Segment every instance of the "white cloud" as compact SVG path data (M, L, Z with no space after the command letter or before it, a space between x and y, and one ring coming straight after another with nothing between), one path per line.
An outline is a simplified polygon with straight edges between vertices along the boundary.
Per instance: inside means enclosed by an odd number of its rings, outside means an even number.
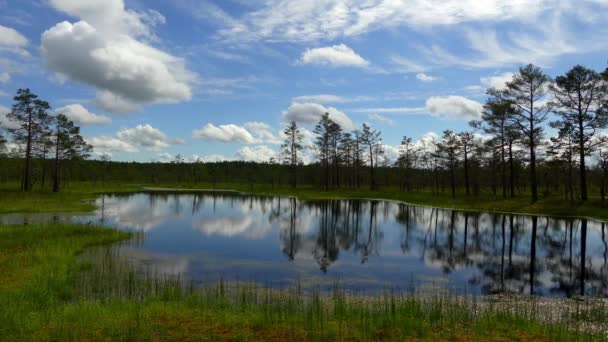
M186 156L182 155L183 160L187 163L191 163L202 162L206 163L211 162L216 162L231 161L236 159L234 158L230 158L223 155L216 154L206 155L201 156L195 154L190 156ZM165 152L158 153L159 161L165 163L174 161L177 155Z
M22 56L28 56L29 54L25 48L28 44L28 39L20 33L14 29L6 26L0 25L0 51L6 51L18 54Z
M371 113L373 114L369 114L368 117L371 121L375 121L381 123L386 124L391 126L395 124L394 120L391 119L382 115L375 113Z
M202 128L193 131L192 136L194 138L200 138L224 142L232 142L255 143L256 141L252 134L245 128L237 125L231 124L215 126L214 124L208 123Z
M96 102L106 110L113 112L121 112L139 109L141 105L160 103L172 103L189 100L192 95L191 85L197 77L187 69L183 60L149 45L145 41L155 39L152 29L156 24L164 22L164 18L156 11L138 12L126 9L123 0L91 1L61 0L51 0L51 4L57 9L81 19L74 23L64 21L43 32L41 54L47 65L52 71L62 74L71 80L91 85L100 91ZM119 101L120 107L110 105L113 101Z
M228 161L232 160L232 159L222 155L216 154L210 154L212 155L198 156L193 156L195 161L199 160L207 163L208 162L219 162Z
M326 94L319 94L317 95L308 95L300 96L293 98L294 103L295 102L306 102L327 103L340 103L347 102L345 98L336 95Z
M208 95L217 96L227 96L242 93L243 90L248 90L255 89L255 84L264 81L258 77L250 75L251 76L247 76L232 78L217 78L207 77L197 80L197 84L202 88L200 92Z
M431 82L436 80L439 78L431 76L424 73L418 73L417 75L416 73L416 78L421 81L424 82Z
M178 139L172 140L167 137L165 133L158 129L153 127L149 124L142 125L137 125L136 127L123 129L116 133L116 137L122 141L132 145L141 146L152 150L156 150L170 146L170 145L183 144L183 140Z
M440 97L430 97L426 102L426 108L433 116L441 116L451 118L467 119L468 120L480 118L483 108L482 104L479 103L461 96L452 96Z
M389 163L393 163L394 162L398 159L400 152L400 147L386 144L381 145L383 148L385 157L388 159Z
M429 69L429 67L413 61L409 59L402 56L392 56L391 61L395 66L395 70L398 72L407 73L411 73L413 72L420 73Z
M264 1L262 6L245 14L242 18L227 20L225 28L219 33L225 37L237 40L300 41L316 41L324 39L330 40L342 37L350 37L377 30L405 26L415 28L425 28L436 25L451 25L469 22L490 22L513 20L524 20L537 16L555 5L552 0L525 0L515 1L493 0L484 1L470 0L375 0L371 1L349 0L314 0L295 2L288 0Z
M337 103L347 103L356 102L371 101L375 99L374 97L366 96L362 96L346 97L330 94L318 94L314 95L305 95L296 97L292 99L294 102L305 103L318 103L322 104Z
M111 113L118 114L123 114L143 111L143 107L142 105L106 90L98 90L95 98L94 103L98 106Z
M377 107L373 108L356 108L349 111L359 113L382 113L386 114L390 113L397 114L423 114L427 108L424 107Z
M414 142L414 148L419 149L430 151L435 151L436 147L435 143L440 139L439 134L438 134L434 132L428 132L424 134L419 138L419 139Z
M0 72L0 83L6 83L11 80L11 75L7 72Z
M303 64L325 65L339 67L368 67L370 63L359 55L349 47L343 44L326 47L308 49L303 53L299 61Z
M268 162L272 157L276 158L277 153L269 147L264 145L256 146L252 147L246 146L242 148L237 151L236 155L239 159L247 161L261 162Z
M326 107L320 104L314 103L300 103L294 102L287 110L282 113L283 119L286 121L294 121L306 124L316 124L324 113L329 113L330 119L339 124L344 129L349 130L354 128L354 125L351 119L344 113L333 107Z
M160 162L167 163L172 161L175 160L175 156L167 152L163 152L158 154L159 160Z
M67 118L71 120L78 125L104 125L111 124L112 122L111 118L104 116L95 114L87 110L86 108L79 104L70 104L56 110L56 113L60 114L64 114Z
M514 74L511 72L507 72L502 74L493 76L486 77L482 77L480 80L483 86L487 88L495 88L501 90L505 88L506 87L506 83L512 81Z
M219 125L217 126L211 123L207 123L204 127L193 131L192 136L195 138L201 138L214 141L227 142L237 142L251 144L267 143L268 144L280 144L281 142L280 137L272 133L272 127L266 123L260 122L248 122L241 125L231 124Z
M11 111L10 109L6 107L0 106L0 128L9 129L15 129L19 127L18 125L8 119L7 116Z
M547 66L551 64L557 57L568 54L588 53L605 49L605 45L598 44L597 39L608 33L603 27L593 27L590 34L583 36L576 36L577 29L568 30L568 21L572 18L563 18L558 10L543 21L543 25L530 25L519 31L507 31L499 32L493 29L475 30L469 29L465 31L465 39L468 44L469 51L454 53L449 51L438 45L432 45L420 48L421 58L427 61L426 69L441 67L457 66L467 68L497 68L530 63Z
M85 137L86 142L93 146L93 153L97 155L101 155L106 154L111 156L115 153L131 153L138 152L137 148L129 143L115 137L107 136L100 136L96 137Z
M272 144L281 144L281 138L272 133L272 127L266 123L260 122L248 122L243 125L251 134L255 136L257 141L260 142Z

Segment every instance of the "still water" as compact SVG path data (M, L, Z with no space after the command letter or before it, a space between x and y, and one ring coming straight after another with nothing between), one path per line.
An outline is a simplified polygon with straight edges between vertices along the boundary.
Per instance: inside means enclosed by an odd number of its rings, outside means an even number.
M502 214L470 213L380 201L354 200L304 201L287 198L246 196L226 193L170 194L141 194L131 195L106 195L98 199L95 215L83 216L47 215L0 215L0 222L23 223L43 220L74 220L112 226L127 230L142 232L138 242L124 245L125 253L135 263L154 266L160 272L185 276L200 284L216 281L221 278L227 280L256 281L267 286L287 286L296 282L326 286L337 283L352 290L369 291L391 288L407 289L412 287L445 286L458 293L488 294L506 292L556 297L568 297L577 295L608 296L608 228L606 223L581 219L563 219Z

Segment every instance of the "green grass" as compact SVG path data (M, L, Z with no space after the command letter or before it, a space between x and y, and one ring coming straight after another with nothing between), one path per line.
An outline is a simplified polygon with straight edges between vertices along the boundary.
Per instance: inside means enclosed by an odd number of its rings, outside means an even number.
M351 295L336 286L332 292L304 291L298 286L276 290L265 289L253 283L222 283L198 289L183 279L156 274L153 270L136 268L124 258L119 247L93 247L127 239L128 234L109 229L82 225L53 224L30 226L0 226L0 340L276 340L402 340L410 338L421 340L601 340L594 326L606 324L608 308L605 304L589 307L574 303L575 307L566 314L546 307L537 299L507 300L497 304L440 292L431 295L415 296L388 291L376 296ZM583 321L593 323L593 327L583 326Z
M604 207L598 197L593 197L587 202L569 201L560 196L551 196L541 199L532 205L528 196L522 195L512 199L503 199L499 196L484 194L477 196L467 196L461 193L453 200L448 193L437 195L425 191L406 192L393 188L384 188L379 191L370 191L365 188L359 189L341 189L325 191L310 187L301 187L294 189L287 187L273 187L269 185L228 183L215 185L216 189L231 189L259 195L269 195L292 196L307 200L320 199L344 199L367 198L384 199L444 208L492 212L502 212L556 216L583 217L602 219L608 219L608 208ZM67 212L86 212L94 209L92 202L100 193L127 193L139 191L145 188L202 189L214 189L212 184L190 184L186 183L168 184L106 183L108 184L75 182L70 184L60 193L38 190L28 193L18 191L18 185L11 183L0 184L0 213Z

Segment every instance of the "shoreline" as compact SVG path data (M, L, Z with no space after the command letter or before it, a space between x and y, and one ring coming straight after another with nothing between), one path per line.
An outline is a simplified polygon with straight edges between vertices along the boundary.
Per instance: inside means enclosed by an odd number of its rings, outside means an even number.
M580 215L565 215L541 213L536 213L516 212L496 210L490 210L471 208L459 208L421 204L402 200L378 197L358 197L354 196L342 197L324 197L302 198L301 196L291 195L260 193L230 189L198 189L176 188L166 188L144 187L142 191L136 191L132 193L147 193L145 192L158 193L164 192L173 193L228 193L232 193L244 196L256 196L278 197L291 198L306 201L339 200L354 200L377 201L381 201L418 207L424 207L436 209L457 211L462 212L499 214L506 215L532 216L539 217L547 217L563 219L583 219L601 222L608 223L608 218L604 218Z

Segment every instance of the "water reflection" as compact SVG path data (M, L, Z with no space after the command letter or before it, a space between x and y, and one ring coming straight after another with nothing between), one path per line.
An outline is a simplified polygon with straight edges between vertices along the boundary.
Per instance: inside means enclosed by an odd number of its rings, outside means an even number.
M130 246L132 259L142 263L157 263L165 269L177 270L200 282L211 281L219 277L258 280L274 286L289 283L298 279L312 282L329 283L338 278L348 287L365 290L389 287L407 287L412 283L445 282L455 290L487 294L503 292L549 296L564 296L585 295L608 296L608 234L606 224L583 219L557 219L544 217L462 212L378 201L339 200L329 201L301 201L296 199L199 193L195 194L141 194L129 196L104 196L97 201L98 208L94 216L75 218L82 221L92 221L144 232L143 240L136 246ZM0 220L17 221L25 216L1 216ZM52 215L45 218L60 220L62 216Z

